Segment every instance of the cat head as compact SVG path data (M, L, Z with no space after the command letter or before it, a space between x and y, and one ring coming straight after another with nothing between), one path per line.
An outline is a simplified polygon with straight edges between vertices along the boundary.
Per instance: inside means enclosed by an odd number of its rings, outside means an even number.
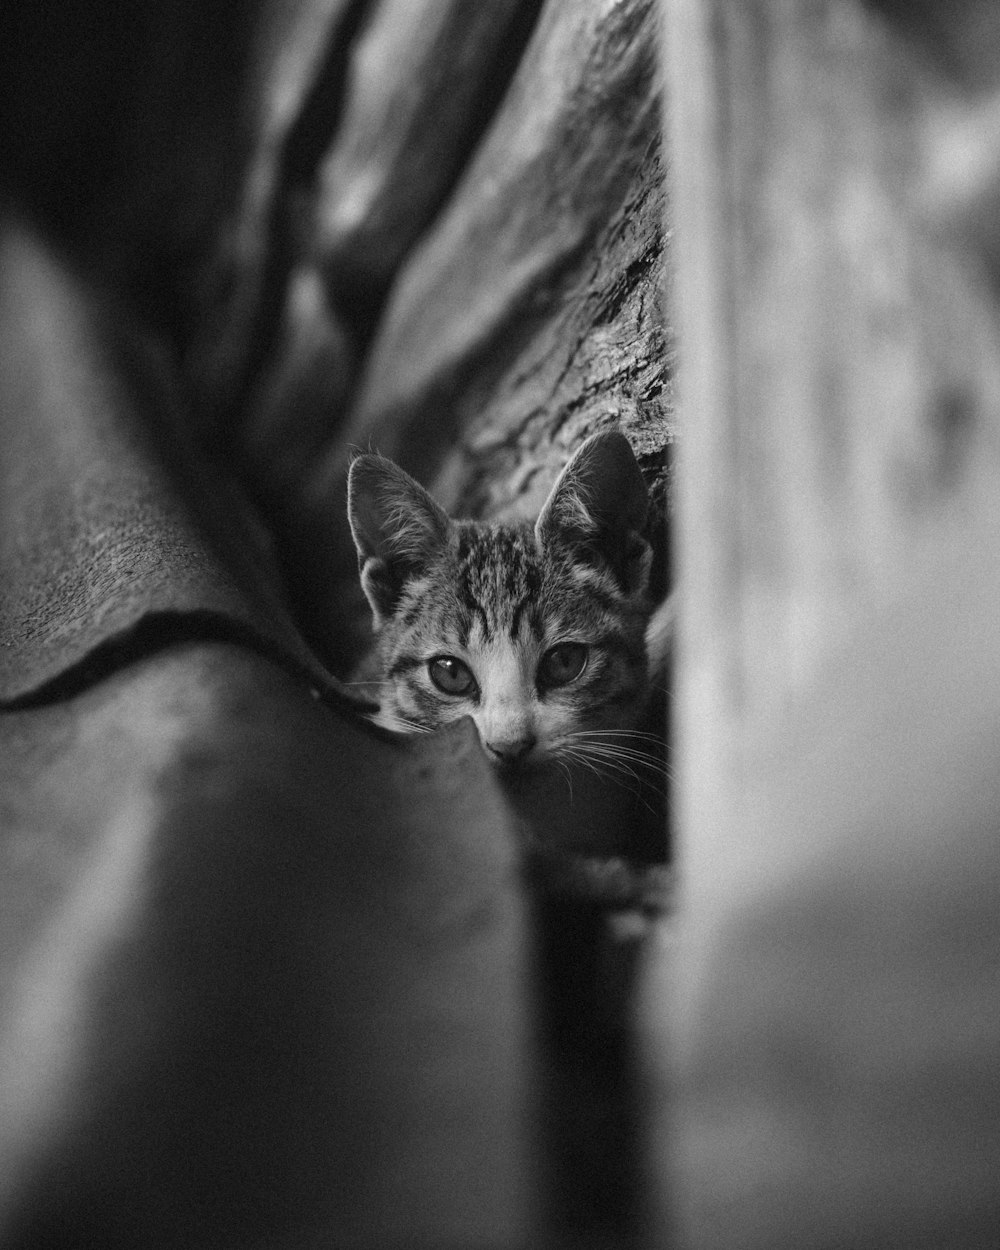
M370 606L377 637L379 723L404 731L435 729L468 714L475 721L486 755L501 768L570 756L583 736L629 728L635 722L645 694L646 664L644 633L650 611L646 594L651 552L642 534L648 508L647 492L629 443L620 433L593 435L580 447L557 480L535 524L494 524L452 520L415 480L391 461L376 455L361 455L350 466L348 516L358 553L361 583Z

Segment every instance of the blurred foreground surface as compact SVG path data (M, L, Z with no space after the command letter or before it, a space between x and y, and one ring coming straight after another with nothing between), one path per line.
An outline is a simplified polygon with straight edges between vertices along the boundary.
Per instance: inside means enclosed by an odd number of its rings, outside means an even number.
M681 1245L699 1250L828 1247L987 1250L1000 1228L1000 793L996 778L1000 734L1000 303L989 259L996 246L964 198L983 189L940 157L946 131L987 171L1000 151L1000 130L986 142L982 123L1000 83L1000 9L977 1L954 4L675 0L664 6L675 196L677 330L685 357L678 389L686 431L678 478L682 607L676 706L680 885L677 930L646 990L662 1104L658 1156L672 1160L670 1207Z

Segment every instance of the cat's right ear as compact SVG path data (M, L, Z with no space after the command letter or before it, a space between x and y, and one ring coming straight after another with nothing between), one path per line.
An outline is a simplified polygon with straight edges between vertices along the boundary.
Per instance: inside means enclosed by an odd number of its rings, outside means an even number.
M392 461L377 455L363 454L351 463L348 479L348 518L358 554L361 585L372 609L374 625L378 629L393 612L405 582L418 574L445 544L449 529L449 517L423 488Z
M627 440L618 430L594 434L582 443L555 483L536 523L535 534L540 547L552 543L574 549L586 558L610 567L627 594L645 593L651 561L651 549L643 534L649 506L648 494L637 461Z

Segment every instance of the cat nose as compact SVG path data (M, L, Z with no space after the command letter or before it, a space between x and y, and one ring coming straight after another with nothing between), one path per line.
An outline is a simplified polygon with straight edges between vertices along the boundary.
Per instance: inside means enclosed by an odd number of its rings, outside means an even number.
M491 756L500 762L511 763L523 759L534 747L536 739L533 735L526 735L516 739L487 742L487 749Z

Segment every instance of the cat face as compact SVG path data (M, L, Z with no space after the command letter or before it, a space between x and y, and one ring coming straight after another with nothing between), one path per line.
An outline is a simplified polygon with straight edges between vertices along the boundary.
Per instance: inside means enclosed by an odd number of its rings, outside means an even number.
M438 728L466 715L474 719L486 756L499 768L511 770L571 755L583 736L632 727L644 699L646 672L644 633L650 610L645 596L650 550L639 534L647 508L645 488L628 444L621 435L607 434L588 439L563 472L534 527L454 521L395 464L376 456L360 456L351 467L349 512L360 561L362 585L373 610L380 724L406 732Z

